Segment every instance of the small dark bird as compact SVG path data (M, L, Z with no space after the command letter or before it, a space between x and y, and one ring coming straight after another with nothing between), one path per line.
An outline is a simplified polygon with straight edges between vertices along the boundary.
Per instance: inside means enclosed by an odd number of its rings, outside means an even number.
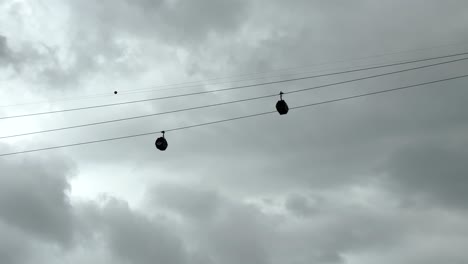
M116 91L114 91L115 96L118 92Z

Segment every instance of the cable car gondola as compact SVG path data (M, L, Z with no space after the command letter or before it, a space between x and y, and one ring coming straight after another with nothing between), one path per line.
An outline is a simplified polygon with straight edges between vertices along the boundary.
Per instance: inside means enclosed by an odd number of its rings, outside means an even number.
M160 150L161 151L165 151L167 149L168 145L167 139L166 141L164 134L165 134L165 131L162 131L163 136L156 139L155 144L156 148Z
M281 90L280 95L280 100L277 102L276 107L277 110L280 115L284 115L288 113L289 109L288 105L287 104L282 98L283 93L284 94Z

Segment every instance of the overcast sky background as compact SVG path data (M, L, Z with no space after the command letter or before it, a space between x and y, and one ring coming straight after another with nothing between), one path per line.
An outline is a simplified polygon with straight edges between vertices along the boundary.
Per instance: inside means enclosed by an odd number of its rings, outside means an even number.
M184 264L337 264L410 263L415 264L468 263L468 167L465 162L468 155L468 80L461 79L398 92L292 111L286 116L273 115L168 133L169 148L165 153L155 149L154 141L159 135L0 158L0 262L7 264L51 263ZM0 116L4 116L117 102L263 82L312 74L467 51L468 2L464 0L337 0L333 1L229 0L74 0L0 0L0 106L100 94L110 95L92 99L0 108ZM382 69L371 71L204 95L59 114L0 120L0 136L159 112L309 87L389 71ZM238 104L72 130L0 140L0 153L4 153L161 130L273 110L277 97ZM285 96L286 101L292 106L467 74L468 61L441 66ZM204 83L198 87L114 96L113 91L151 88L160 85L251 74L260 74L229 78ZM296 67L288 72L278 70Z

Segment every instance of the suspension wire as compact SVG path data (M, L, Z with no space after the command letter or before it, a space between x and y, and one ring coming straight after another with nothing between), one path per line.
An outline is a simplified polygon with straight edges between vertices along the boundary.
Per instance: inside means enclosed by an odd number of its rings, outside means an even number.
M24 136L38 134L53 132L72 129L92 126L105 124L125 121L144 118L149 117L169 114L188 111L199 109L207 108L231 104L242 102L262 99L272 97L276 97L277 94L268 95L243 99L225 102L212 104L193 107L175 110L169 111L150 114L136 116L124 118L110 120L71 126L59 128L37 131L20 134L4 136L0 136L0 139L4 139Z
M175 95L130 101L115 103L83 107L50 111L8 116L0 117L0 120L26 117L59 113L77 111L122 105L137 103L160 100L184 97L205 94L228 91L248 88L253 87L269 85L315 78L340 74L349 73L367 70L407 64L413 62L405 62L399 63L351 70L337 73L338 72L319 75L311 76L268 82L226 88L211 90L190 93ZM332 85L340 84L362 80L400 73L410 71L426 68L467 60L468 58L462 58L453 60L447 61L426 65L406 69L360 78L337 83ZM428 61L433 59L424 59Z
M424 59L414 60L409 61L407 60L385 65L377 64L372 64L364 66L365 68L347 70L349 69L349 67L345 68L348 69L343 71L332 73L323 74L312 76L307 76L305 79L315 78L336 75L339 74L343 74L372 69L376 69L386 67L396 66L408 64L413 63L422 62L430 60L440 59L453 57L457 56L468 55L468 52L464 52L455 54L443 56ZM183 86L163 89L146 88L140 89L124 90L119 91L126 95L131 94L142 93L146 93L155 91L172 90L190 88L200 87L200 84L196 85ZM273 78L277 76L269 76L265 77L261 77L231 81L218 82L214 83L209 83L206 85L216 85L233 83L259 80ZM288 76L293 76L297 75L308 74L312 72L301 72L303 73L298 73L284 74L277 77Z
M0 108L17 106L34 105L66 101L75 101L93 99L105 97L116 96L109 93L103 93L101 94L89 95L85 96L41 101L26 103L22 103L6 105L0 105ZM120 90L120 93L125 95L132 94L140 93L144 93L167 90L174 90L178 89L187 88L199 87L203 85L200 80L198 85L193 85L176 87L161 89L148 88L127 90ZM458 56L467 55L468 52L458 53L449 55L436 57L425 59L408 61L404 61L399 63L387 65L383 65L380 67L388 67L406 64L446 58ZM264 79L286 76L290 76L302 74L308 74L306 73L285 74L278 76L274 76L264 77L249 79L230 81L211 83L206 84L208 85L215 85L257 80ZM156 88L184 85L183 84L197 83L197 81L191 81L193 82L188 82L176 84L171 84L156 86ZM377 55L366 57L359 59L354 60L360 60L375 57L396 54L405 52L395 52L381 55ZM354 71L346 71L344 72L332 73L331 75L353 72ZM315 77L313 75L309 78L316 78L330 75L320 75ZM346 62L346 60L336 61L337 62ZM211 80L222 79L224 78L216 78ZM365 68L356 71L367 70ZM316 65L318 66L327 64L328 63ZM375 63L370 65L376 65ZM300 66L295 68L301 68ZM254 73L249 75L255 75ZM210 81L210 79L206 80Z
M279 69L268 72L261 72L244 74L222 77L217 77L203 80L169 84L155 86L152 88L148 88L124 90L120 90L119 93L128 94L159 91L166 90L173 90L182 88L199 87L203 85L207 81L213 81L231 78L250 76L279 72L289 71L299 69L315 67L336 63L362 60L381 57L398 54L414 52L448 46L454 46L463 44L465 43L459 43L447 44L430 47L409 50L392 52L377 54L359 58L344 59L312 65L305 66L301 66ZM64 98L60 98L49 100L40 101L25 103L21 103L6 105L0 105L0 108L9 107L31 105L35 105L47 103L52 103L66 101L76 101L92 99L105 97L116 96L109 93L99 93L101 94L87 95L78 97ZM209 83L206 85L212 85L232 83L243 81L248 81L269 78L274 78L278 76L271 76L269 77L265 77L232 81ZM198 85L186 86L161 89L153 89L158 88L184 85L185 84L194 84L199 83ZM287 74L290 75L305 74L310 72L305 73ZM278 77L285 75L286 74L282 74ZM370 65L376 65L375 63Z
M427 85L431 84L444 82L468 77L468 74L459 76L427 82L404 86L396 88L366 93L319 102L292 107L289 109L301 109L335 102L349 100L369 96L403 90ZM64 148L85 145L106 142L151 135L159 134L162 130L132 135L110 138L76 143L56 146L20 151L0 154L0 157L43 151ZM176 128L163 130L167 132L176 131L222 123L243 119L251 118L276 113L276 111L267 111L269 112L264 112L248 115L208 122L192 125L184 126Z
M351 59L345 59L322 63L313 65L292 67L274 70L273 71L265 72L250 73L231 76L221 77L217 77L210 79L206 80L194 81L189 82L164 85L158 87L171 86L176 86L180 85L198 83L206 81L212 81L238 77L245 77L265 74L277 72L282 72L302 69L321 66L337 63L345 62L362 60L381 57L398 54L415 52L424 50L428 50L440 47L451 46L455 46L458 44L447 44L443 45L438 45L440 46L422 48L403 51L389 52L380 54L376 54L364 57ZM135 91L155 91L151 88L144 88L140 89L122 90L120 91L126 94ZM292 75L310 73L310 71L306 72L300 73L291 73L287 75ZM225 82L221 83L212 83L207 85L219 84L230 83L232 82ZM257 80L255 79L244 79L238 81L244 81ZM262 77L259 79L270 78L272 77ZM465 44L460 42L458 45ZM198 87L196 86L188 86L189 87ZM168 90L166 89L157 89L160 90ZM188 88L185 86L180 88ZM285 72L281 75L286 74ZM234 82L239 82L237 81L231 81ZM173 88L167 88L170 89L175 89Z
M309 74L319 72L324 72L332 70L353 69L352 67L342 67L338 68L335 68L301 72L282 73L281 75L266 76L244 79L232 80L217 82L204 83L203 80L190 82L161 85L155 86L151 88L134 89L126 90L118 90L119 97L130 95L146 93L151 93L164 91L168 91L200 87L204 86L219 85L240 83L244 82L278 78L283 78L293 76ZM116 95L107 92L98 94L64 98L60 98L33 102L17 103L16 104L0 105L0 108L23 106L58 103L62 102L79 101L95 99L107 97L116 97ZM362 65L363 67L376 66L381 65L381 63L374 63ZM255 74L245 74L248 75L257 75L263 73L257 73ZM219 80L224 78L215 78ZM206 80L210 82L210 79Z
M236 100L218 103L199 106L181 109L149 114L130 117L96 122L84 124L52 129L30 132L19 134L4 136L0 136L0 139L4 139L17 137L38 134L53 132L72 129L92 126L105 124L125 121L144 118L149 117L169 114L188 111L219 106L243 102L256 100L268 98L277 96L277 94L270 94L267 95ZM345 81L328 84L312 87L293 90L284 93L282 91L281 94L289 94L303 92L343 84L374 78L396 73L394 72L390 73L386 73L354 79Z
M0 108L3 108L21 106L33 105L48 104L58 102L77 101L85 100L94 99L105 97L110 97L109 93L101 93L103 94L99 94L84 96L77 97L63 98L51 100L47 100L31 102L13 104L5 105L0 105Z

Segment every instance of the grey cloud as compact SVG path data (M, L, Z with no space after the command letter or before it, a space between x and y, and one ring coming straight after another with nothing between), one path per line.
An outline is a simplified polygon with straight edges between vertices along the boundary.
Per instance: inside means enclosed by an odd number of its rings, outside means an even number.
M288 196L285 203L285 207L294 214L298 215L299 216L309 216L313 214L317 210L317 206L313 206L315 201L311 201L308 197L298 194L295 194Z
M105 205L101 212L103 224L101 232L106 236L110 249L114 255L131 263L137 263L146 264L158 262L172 264L186 263L186 254L182 243L175 233L170 230L166 230L164 225L149 219L145 216L137 212L130 210L125 202L113 199Z
M216 216L217 212L222 204L221 202L221 198L216 192L201 190L193 187L185 186L181 186L170 184L157 185L159 186L151 193L154 193L154 197L148 197L151 203L157 202L156 203L171 210L173 210L187 217L193 217L202 220L211 219Z
M71 206L69 202L67 192L69 188L67 178L74 174L74 169L72 164L68 161L61 160L57 158L50 158L36 159L27 158L23 159L10 161L5 159L0 160L0 166L2 173L0 179L0 218L10 225L18 228L27 233L33 234L40 239L57 243L60 245L67 246L73 241L73 215Z
M185 184L163 184L151 190L151 214L163 215L174 223L151 216L118 200L103 203L93 201L86 207L70 206L59 190L67 190L67 180L36 180L17 164L4 163L1 171L20 176L21 183L1 179L0 196L8 197L0 202L0 218L8 228L30 234L31 238L62 243L75 231L81 234L74 238L93 250L109 251L117 263L181 262L218 263L347 263L387 263L467 262L464 253L466 221L466 202L463 159L468 121L466 81L458 81L395 94L321 106L313 110L293 111L285 117L273 116L166 134L170 147L166 153L157 152L153 144L155 136L67 150L88 172L109 171L99 175L103 189L112 189L112 184L147 186L161 180L174 179ZM0 54L8 54L34 75L39 74L52 87L61 90L65 84L84 79L83 90L97 89L96 79L136 89L149 82L143 75L173 76L177 79L192 74L202 78L304 65L393 51L427 47L455 41L466 41L466 4L461 1L354 1L296 1L292 3L283 1L121 1L69 1L65 3L71 16L60 37L68 42L58 47L46 43L47 47L11 48L9 40L0 41ZM37 147L158 130L274 109L275 98L264 101L120 124L34 137ZM106 112L90 112L38 121L42 127L100 119L137 114L252 96L346 79L351 76L329 78L265 87L190 100L177 100ZM290 106L461 74L467 64L460 64L407 74L286 97ZM267 213L243 200L265 196L280 200L287 195L283 214ZM458 50L459 46L364 60L363 64L445 53ZM36 215L40 221L32 223L20 218L8 201L20 196L33 197L18 205ZM322 201L301 193L287 196L297 189L334 194L333 201ZM15 259L9 251L16 250L22 239L9 243L0 240L0 257ZM42 185L47 192L41 196L24 182ZM416 203L422 201L422 206L396 206L403 200ZM28 159L24 167L33 167L35 175L44 173ZM339 64L344 67L356 67L356 61ZM202 182L204 187L188 185L184 182ZM46 160L52 170L65 171ZM368 193L375 193L380 199L368 198ZM389 174L382 185L380 174ZM43 196L56 202L42 203Z
M10 53L9 49L7 45L7 40L5 36L0 35L0 56L1 62L5 62L9 57L9 53Z
M3 67L12 66L17 70L21 70L22 58L12 50L11 49L8 44L8 39L6 36L0 35L0 66L5 66Z
M17 75L23 78L38 82L41 84L47 84L53 88L72 82L72 78L77 77L59 63L56 51L45 45L30 43L23 43L17 50L13 50L8 44L8 38L0 35L0 66L12 67Z
M451 260L463 260L458 249L439 248L433 250L434 254L426 257L417 253L433 245L422 243L430 237L438 237L441 241L455 236L463 240L463 216L450 212L438 218L439 213L434 211L416 212L411 208L395 207L389 204L382 206L370 203L369 207L348 201L348 193L339 192L320 196L323 203L320 211L307 218L293 218L289 215L279 215L262 212L260 208L237 199L229 199L215 191L196 185L163 184L149 190L149 201L153 203L151 212L156 212L158 217L148 217L143 211L130 209L125 202L113 198L107 199L101 206L92 206L84 208L87 212L84 218L90 221L98 239L108 246L117 263L152 263L164 260L168 263L286 263L300 264L305 263L336 264L347 263L352 256L372 256L377 261L385 263L389 259L397 259L402 263L411 263L415 261L441 260L452 254ZM188 200L201 201L215 194L217 202L217 213L207 215L202 222L193 217L193 212L201 206ZM172 192L171 197L178 197L179 202L175 203L161 197L161 189ZM185 221L179 222L171 215L165 215L166 209L175 212ZM409 247L417 252L403 251L401 247Z
M172 146L176 145L180 153L185 149L194 151L185 152L174 159L174 166L179 163L192 165L188 167L192 173L201 175L210 184L226 184L230 187L254 194L262 191L267 192L271 190L283 191L287 188L300 187L304 185L314 188L332 188L339 186L366 184L374 179L379 165L395 151L409 143L424 138L435 139L446 134L452 135L454 141L463 140L462 131L468 120L464 104L467 94L464 80L426 87L391 95L320 106L302 111L293 111L284 118L276 116L266 117L260 119L240 121L227 126L219 125L200 131L187 131L186 135L168 135ZM329 97L333 98L335 93L343 93L350 94L399 86L401 82L394 80L395 84L386 83L379 88L368 85L361 87L354 86L332 89L323 93L330 93ZM289 96L286 100L292 105L300 104L303 98ZM275 101L258 103L262 110L273 108ZM322 100L312 94L304 99L313 102ZM436 77L422 76L419 78L431 80ZM217 153L216 157L204 153ZM256 110L252 105L251 113ZM226 171L226 167L235 169Z
M31 246L27 238L17 230L14 229L10 226L0 221L0 260L2 263L15 264L22 264L27 260L31 253Z
M248 3L247 1L223 1L206 0L194 2L186 1L168 1L164 0L152 1L143 0L135 1L122 1L105 1L97 3L93 1L69 2L76 20L83 16L87 17L83 29L96 28L100 33L109 32L110 40L126 34L146 38L157 37L161 42L172 41L203 41L211 32L223 34L230 31L234 31L239 27ZM83 27L77 23L78 28Z
M282 191L285 186L294 187L304 184L318 188L360 183L364 184L374 176L374 168L394 150L423 134L444 133L449 130L456 131L458 126L467 120L464 102L466 95L466 81L439 85L440 94L431 87L393 96L377 97L367 100L333 104L293 113L280 120L274 117L267 117L253 121L241 121L227 125L212 126L200 132L194 130L171 136L171 151L184 152L172 159L166 158L164 163L183 171L187 167L187 173L200 175L214 184L226 184L231 187L254 193L271 188ZM283 23L284 35L272 33L267 40L252 46L233 43L214 47L210 55L217 58L236 57L234 63L221 63L238 71L255 71L263 59L269 67L259 69L266 70L282 65L310 64L319 61L379 53L383 50L402 50L428 46L448 33L454 41L463 40L461 23L451 23L444 32L427 30L439 22L418 19L415 27L407 30L405 21L412 19L412 15L404 9L409 6L390 3L370 4L367 0L341 8L330 5L319 5L309 2L302 2L301 14L309 12L338 12L332 16L311 16L318 23L305 23L293 12L287 12L274 23ZM403 78L381 79L363 84L324 89L316 93L304 94L301 99L292 95L286 98L291 106L307 101L320 101L322 93L331 98L365 91L396 87L405 82ZM274 100L265 103L258 102L218 114L213 111L207 111L196 115L201 116L209 115L213 120L228 116L234 116L273 108ZM458 73L460 67L454 66L423 73L406 74L409 83ZM356 41L357 37L342 35L339 26L346 26L360 28L358 32L382 43L385 47L369 43L375 50L366 49L364 41ZM298 86L303 87L335 81L341 77L279 86L268 89L258 88L248 93L259 94ZM259 18L250 18L261 20L277 12L268 13L268 9L287 9L291 6L288 2L265 6L265 14L257 12ZM379 12L370 14L381 22L370 25L365 16L358 16L370 8L377 8ZM404 14L404 19L386 24L390 19L392 7L397 14ZM346 44L340 40L345 39L351 46L339 49L322 42L324 38L340 47ZM440 12L436 6L421 11L426 16ZM453 9L454 2L439 8L445 12ZM463 20L463 8L459 8L455 20ZM320 27L329 29L330 24L336 34L319 31ZM180 116L180 120L191 120L194 115ZM411 32L417 31L426 36L422 41L420 35ZM378 30L381 24L392 28ZM391 41L403 38L409 42ZM419 54L430 56L433 51ZM393 58L402 58L410 55L405 54ZM245 130L254 126L259 129ZM257 27L266 26L258 22ZM225 167L236 167L230 171ZM188 165L180 168L179 163ZM443 92L446 86L450 92Z
M186 235L191 238L188 243L197 249L207 254L213 263L224 263L228 264L241 263L269 263L267 247L264 242L268 240L269 235L268 230L269 223L265 222L261 213L253 207L234 203L210 190L205 190L195 186L189 188L182 185L172 185L171 189L172 197L177 197L178 202L174 202L167 199L161 199L160 189L167 190L167 185L164 184L151 191L150 195L154 195L160 199L155 201L169 209L182 214L186 218L188 227L191 231ZM197 215L203 215L203 221L199 221L192 216L196 209L200 211ZM205 201L207 205L202 205L199 201ZM214 199L216 202L210 202L209 199Z
M188 1L149 1L145 0L135 1L118 0L97 2L93 1L68 1L65 5L49 6L48 12L63 12L63 8L70 9L70 28L67 32L67 41L61 47L53 47L48 43L36 45L27 52L15 54L16 58L15 65L19 69L27 68L31 79L44 83L48 89L62 89L74 87L85 84L89 77L105 73L132 76L136 77L148 70L137 66L142 63L148 66L146 59L152 59L161 62L161 55L150 56L158 49L167 49L175 55L175 47L181 47L193 53L204 52L204 43L213 34L223 36L228 32L235 32L241 25L248 6L248 1L220 1L206 0L194 2ZM129 53L127 42L132 42L147 52L143 57ZM2 53L6 50L2 42ZM170 60L174 60L175 56L169 56Z
M435 45L458 42L459 44L468 40L466 36L461 33L466 22L466 6L457 1L451 1L443 6L436 0L429 1L401 2L397 3L389 1L379 2L365 1L324 3L311 1L300 1L294 5L284 2L278 1L274 4L259 5L263 12L253 20L262 28L266 21L274 19L278 12L282 12L282 16L276 20L276 28L271 30L271 34L264 38L251 53L239 49L238 64L247 65L256 65L256 61L268 61L267 65L279 67L302 65L308 65L338 59L367 56L380 53L384 50L403 50L428 47ZM428 7L423 9L418 6L423 3ZM448 22L445 17L451 18Z
M432 204L437 206L466 208L468 197L466 190L468 183L467 177L468 173L468 168L466 165L466 158L468 154L466 150L467 143L459 142L457 146L452 146L447 142L434 140L432 142L424 141L412 144L402 148L394 153L386 165L390 180L397 192L416 203L422 202L429 206Z
M210 0L205 0L196 2L184 1L175 1L176 4L169 9L172 11L164 14L167 18L167 24L171 26L173 32L179 35L179 38L184 37L191 36L194 38L204 39L212 32L220 34L221 36L227 33L231 33L241 26L244 18L247 6L249 2L244 0L236 1L232 1L224 0L220 1Z
M348 257L361 254L368 255L391 252L403 245L409 245L416 250L432 247L423 243L413 244L411 238L423 239L430 236L445 239L456 233L463 224L455 219L463 217L449 214L437 219L430 213L415 213L413 209L407 209L399 207L369 207L350 204L347 200L347 194L336 193L329 197L323 196L326 205L312 217L298 219L261 212L260 208L236 199L228 199L217 192L208 190L199 186L171 185L172 197L179 197L180 201L191 199L201 201L209 197L216 197L218 211L198 222L193 217L193 211L201 207L197 202L180 206L180 202L172 204L166 200L157 200L164 208L178 211L185 221L182 226L170 222L172 218L169 214L162 218L163 212L155 203L152 210L157 212L158 217L150 217L140 210L130 209L126 202L113 198L93 201L83 206L73 205L74 216L88 223L87 227L94 233L92 240L79 240L81 247L74 247L68 254L74 253L79 249L85 252L109 251L113 258L109 261L115 263L241 263L292 263L296 264L309 263L331 264L346 263ZM0 256L5 260L11 259L17 263L26 263L18 256L3 253L12 250L19 252L17 240L11 239L6 243L0 239ZM404 256L393 256L404 264L412 260L424 261L430 259L405 252ZM454 260L463 260L459 251L440 248L436 250L440 256L430 256L437 259L452 252ZM161 198L157 191L161 189L169 190L167 184L151 189L149 194ZM11 231L7 229L9 237L13 237ZM380 261L386 260L381 256L376 259ZM422 225L421 220L428 218Z
M220 194L217 199L219 204L217 214L204 218L204 221L196 221L190 212L197 209L199 205L190 205L189 198L198 201L216 192L207 190L200 186L171 185L172 197L187 201L184 207L166 200L155 201L167 209L175 211L184 220L182 225L177 225L172 229L177 229L188 245L197 249L208 262L217 263L313 263L347 263L349 257L376 253L379 261L385 261L385 252L399 252L402 243L416 249L418 244L413 244L412 237L420 239L424 237L439 236L446 238L447 231L438 231L436 227L452 218L438 219L431 217L430 213L415 213L413 209L397 207L389 205L380 207L370 201L371 206L358 205L348 200L346 192L320 197L322 209L307 217L293 218L289 215L279 215L261 212L259 207L250 205L242 201L228 199ZM415 259L415 255L409 253L401 259L402 263L411 263L410 259ZM454 232L464 225L456 221L450 229ZM168 187L164 184L149 193L160 197L156 190ZM443 255L450 251L440 248L439 254ZM423 225L419 222L427 218L432 219ZM299 193L297 197L304 199L305 195ZM418 255L418 259L431 259ZM419 226L419 232L413 227Z
M0 62L7 66L12 65L16 71L21 72L24 68L28 67L28 64L33 64L41 59L41 55L39 51L29 43L26 43L20 47L18 51L12 49L9 45L8 38L5 36L0 35L0 59L2 59Z
M340 203L333 202L323 197L317 197L321 202L321 210L312 210L309 204L304 207L307 202L307 196L299 194L289 196L289 201L285 204L286 208L301 217L297 220L289 215L278 215L261 212L260 208L238 200L231 200L221 195L217 197L217 213L198 221L192 217L191 212L201 207L189 200L199 201L217 192L207 190L201 187L192 186L172 185L171 189L172 197L185 201L184 208L168 199L156 201L164 207L179 213L187 227L178 230L188 230L185 236L190 237L188 244L193 244L202 251L207 253L215 263L311 263L346 263L342 255L346 253L358 253L369 248L377 250L394 246L406 230L399 228L399 220L397 216L392 214L375 216L370 209L359 206L346 206ZM163 185L151 191L152 196L160 197L157 190L166 189L168 185Z
M91 1L68 1L72 22L71 29L68 33L70 41L66 51L67 59L44 69L41 74L51 86L70 86L75 87L88 77L101 73L112 74L123 74L134 78L148 71L148 60L155 60L159 62L177 59L175 52L178 49L188 50L190 55L203 52L208 38L213 34L222 36L229 32L235 32L242 24L248 1L220 1L206 0L194 2L188 1L149 1L145 0L135 1L118 0L120 1L103 1L99 2ZM146 50L143 57L133 54L128 55L130 49L126 42L134 42L138 55L142 49ZM165 58L157 53L157 49L167 50ZM194 67L186 67L187 73ZM143 68L138 64L145 64Z
M222 262L231 264L238 263L268 263L271 261L269 251L270 246L268 242L272 237L269 231L271 226L270 219L265 218L257 209L249 206L235 205L222 214L220 218L215 220L212 226L207 228L206 232L207 236L204 242L211 247L211 252L215 257L216 262Z
M374 172L372 167L387 154L375 155L383 149L393 150L399 146L393 143L409 140L422 132L416 130L424 125L424 131L437 129L438 134L444 126L449 129L458 122L463 121L463 98L467 94L457 87L455 94L441 97L436 93L420 101L416 93L386 100L375 99L377 103L364 100L362 105L349 106L333 105L320 107L314 112L293 113L280 121L275 118L268 118L252 121L243 121L227 126L214 126L201 130L188 131L170 135L170 152L179 154L171 156L166 153L159 164L168 168L177 167L179 171L206 178L215 185L228 183L229 187L255 192L271 188L279 190L304 184L315 187L332 187L338 184L365 183ZM278 45L265 42L256 47L248 44L218 47L213 43L215 52L219 48L219 59L225 58L222 52L229 50L229 54L242 59L264 57L268 65L289 60L296 62L302 60L313 61L315 55L310 52L309 44L314 42L311 27L318 24L308 23L304 24L294 18L294 12L285 12L283 20L278 18L288 30L285 38L272 34L271 39L278 42ZM109 161L109 156L130 159L153 159L155 154L150 137L137 141L116 143L109 152L115 153L120 146L129 151L119 155L100 155ZM272 109L275 99L270 102L254 104L248 107L238 107L226 112L214 111L176 116L180 123L189 123L207 119L253 112L257 109ZM83 33L83 39L88 37L92 40L88 44L83 40L83 44L78 50L85 52L89 46L89 58L103 50L99 43L114 40L111 33L101 35L102 41L92 34ZM108 12L108 16L120 16L111 10L124 10L119 1L113 8L109 2L103 2L103 7L95 12ZM94 10L85 3L75 3L76 7L75 11L83 15L95 16L93 12L85 13L78 10ZM447 111L439 111L426 105L424 101L432 102L432 98L438 98L438 104ZM111 130L132 134L136 126L127 127L123 124ZM105 137L110 129L90 130L89 135ZM303 1L302 6L296 7L306 13L317 6ZM293 106L310 97L297 98L290 96L287 100ZM281 2L267 7L275 10L289 7ZM324 46L316 51L327 55L335 51ZM137 2L135 7L144 6L147 12L153 12L148 3ZM331 12L335 7L322 4L318 10ZM381 80L366 86L366 88L374 85L385 86L391 82ZM352 10L362 12L366 2L361 5L351 5ZM235 165L237 170L225 170L225 166L232 166L234 160L242 166ZM245 128L254 124L260 126L256 131L246 131ZM163 123L159 117L153 126L158 130ZM319 16L323 24L331 23L326 16ZM330 89L330 96L346 90ZM288 47L289 43L302 43L300 47ZM322 95L311 94L310 100L318 99ZM148 127L151 131L150 122L146 122L138 128ZM248 60L239 65L252 65L254 61ZM356 85L348 88L358 91L363 88ZM455 27L450 27L453 36L458 32ZM345 13L347 9L339 9L339 15ZM378 36L384 38L386 34L383 30ZM416 109L426 108L431 114ZM164 3L159 3L153 9L158 9ZM218 153L217 157L211 157L211 153ZM278 90L282 87L278 86L270 90ZM110 23L103 28L112 28ZM117 20L115 30L120 27ZM395 24L396 29L404 26ZM225 34L226 38L236 36ZM75 46L80 47L80 42L76 42ZM259 14L258 10L249 10ZM301 125L301 129L292 129ZM109 57L115 56L110 52ZM103 19L107 17L96 16ZM418 26L422 25L420 20ZM405 108L403 102L407 103Z

